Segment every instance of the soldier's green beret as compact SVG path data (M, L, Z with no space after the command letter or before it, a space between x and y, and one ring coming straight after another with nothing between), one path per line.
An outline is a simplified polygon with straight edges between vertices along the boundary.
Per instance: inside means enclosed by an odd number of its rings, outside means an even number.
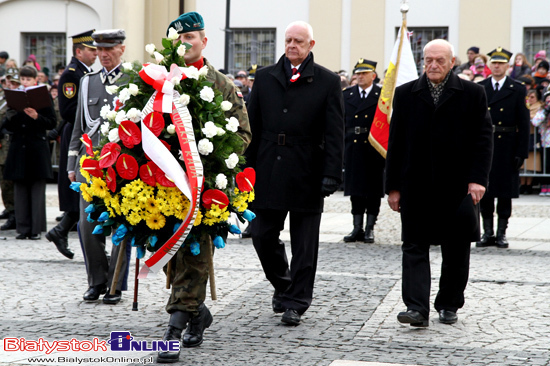
M171 22L167 30L166 34L168 35L168 31L171 27L175 29L179 34L188 32L204 30L204 21L202 17L199 13L195 12L186 12L188 13L181 14L178 18Z

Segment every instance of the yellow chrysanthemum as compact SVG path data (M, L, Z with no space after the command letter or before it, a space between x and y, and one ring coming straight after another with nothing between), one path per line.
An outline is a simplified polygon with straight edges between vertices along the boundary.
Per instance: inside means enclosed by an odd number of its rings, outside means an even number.
M142 219L141 215L137 212L131 212L130 214L126 216L127 221L133 226L137 225Z
M193 225L196 226L200 225L203 217L202 212L201 210L198 210L195 221Z
M224 211L220 216L220 222L225 221L227 221L229 219L230 213L229 211Z
M105 199L109 193L108 194L108 189L106 183L101 179L96 177L92 177L92 184L91 184L89 189L90 193L91 194L98 197L102 199Z
M158 213L153 213L151 214L150 214L146 221L147 226L152 229L154 230L158 230L164 227L165 223L166 223L166 219L162 214Z
M145 205L147 211L153 213L158 213L160 210L159 206L155 198L151 197L146 200Z
M249 196L247 201L250 202L254 201L255 199L255 194L254 190L253 190L249 192Z
M82 184L80 188L80 191L82 196L85 201L90 202L94 199L93 198L88 191L88 187L86 184Z
M221 215L222 211L219 206L220 205L214 204L212 204L210 209L208 212L209 215L214 217L218 217Z
M217 221L216 219L209 218L205 216L202 220L202 224L203 223L206 225L210 226L214 225Z

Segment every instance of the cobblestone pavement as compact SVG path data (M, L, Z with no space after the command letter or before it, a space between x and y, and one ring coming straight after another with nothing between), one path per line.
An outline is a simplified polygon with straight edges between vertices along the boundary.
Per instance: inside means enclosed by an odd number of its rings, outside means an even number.
M527 249L498 250L494 248L472 248L470 280L466 293L466 306L459 311L459 322L453 326L438 323L436 311L432 311L429 328L417 329L399 324L395 315L404 309L400 295L400 276L399 217L383 207L377 230L377 244L349 244L334 240L321 243L314 301L300 326L286 327L270 309L272 289L266 280L249 239L230 239L225 249L216 252L215 260L218 301L207 298L206 303L214 315L214 323L206 331L203 346L193 349L182 349L180 365L345 365L341 360L416 365L550 365L550 251ZM115 306L82 302L82 295L86 288L85 269L76 234L71 232L70 244L76 253L74 261L67 260L56 251L54 245L43 239L39 241L15 240L13 231L7 231L7 240L0 242L0 338L11 337L32 340L90 340L94 338L108 339L111 331L130 331L135 339L151 341L161 338L169 318L163 309L169 293L164 287L164 274L140 282L139 311L132 311L132 292L124 293L122 302ZM55 353L49 356L56 362L32 362L28 357L43 356L44 352L7 352L1 345L0 366L39 364L61 365L78 364L78 358L106 356L106 353ZM328 205L325 217L340 213L344 221L349 221L349 208L342 197L336 196ZM525 218L540 218L550 206L534 202L514 212L525 212ZM432 301L435 295L441 259L438 247L432 247ZM352 227L341 224L339 228L324 228L324 237L339 236ZM155 353L129 352L124 357L150 357ZM48 209L49 228L54 225L55 209ZM511 238L511 247L521 242L521 235ZM120 365L133 363L99 363L95 361L83 364ZM550 237L532 239L547 245ZM57 357L73 357L72 362L61 362Z

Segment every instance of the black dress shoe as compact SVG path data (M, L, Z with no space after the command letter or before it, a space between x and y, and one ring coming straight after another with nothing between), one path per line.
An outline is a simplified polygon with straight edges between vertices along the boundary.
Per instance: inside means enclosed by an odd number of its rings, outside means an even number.
M416 310L408 310L404 312L400 312L397 317L397 318L400 323L409 324L412 326L417 327L428 327L429 323L428 319L426 318Z
M182 341L183 347L195 347L200 345L203 341L203 336L204 330L210 326L213 322L213 318L208 308L202 303L198 309L199 313L197 316L190 318L187 328L183 336L183 340Z
M283 305L281 301L280 293L279 293L276 289L272 298L272 307L274 312L277 313L282 313L286 310Z
M115 294L111 295L109 289L107 289L106 293L102 300L104 304L110 304L115 305L121 301L121 291L119 290L115 290Z
M5 210L0 214L0 219L8 219L9 217L9 211Z
M28 236L28 234L18 234L15 238L18 240L23 240L27 238Z
M74 255L74 254L68 247L68 242L66 237L59 236L54 230L52 230L47 233L46 233L45 237L48 241L52 242L56 245L57 249L61 254L70 259L73 259Z
M83 299L87 301L93 301L98 300L98 299L101 294L105 294L107 290L107 286L104 284L102 285L90 286L83 296Z
M444 324L453 324L457 322L458 318L456 312L451 311L447 310L440 310L439 313L439 321Z
M292 309L286 309L281 319L282 322L289 325L299 325L301 320L301 317L296 310Z
M41 239L41 235L39 234L32 234L27 237L31 240L39 240Z

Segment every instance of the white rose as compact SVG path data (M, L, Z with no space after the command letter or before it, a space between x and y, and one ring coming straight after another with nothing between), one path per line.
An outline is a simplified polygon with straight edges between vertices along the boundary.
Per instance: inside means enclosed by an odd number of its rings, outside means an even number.
M119 124L123 121L127 120L126 112L122 110L117 113L115 120L116 123Z
M126 116L128 119L129 120L135 123L139 122L141 119L141 112L139 109L135 108L131 108L127 113Z
M202 88L200 92L200 98L208 102L212 102L214 98L214 93L213 89L207 86L206 86Z
M118 128L114 128L108 132L108 138L110 142L116 142L120 141L119 135L118 132Z
M158 52L155 51L153 55L154 55L155 59L157 62L158 63L162 62L164 58L164 56Z
M110 124L109 122L103 122L100 128L102 134L106 136L109 132Z
M182 70L188 78L198 80L199 78L199 73L198 69L194 66L191 66L187 68L182 68Z
M100 117L105 120L106 119L108 119L107 116L110 111L111 110L109 105L105 105L101 108L100 113Z
M232 107L233 104L231 102L227 101L222 101L220 106L223 111L229 111Z
M112 121L114 121L116 119L117 113L116 111L112 110L108 112L106 116L107 120Z
M168 36L166 37L172 40L175 40L179 38L179 35L175 28L171 27L170 27L168 31Z
M131 95L130 91L128 88L124 88L119 94L119 96L118 96L121 103L124 104L130 99Z
M106 86L105 88L107 92L107 93L111 95L116 94L117 90L118 90L118 86L114 85L108 85L110 86Z
M202 131L207 138L211 138L217 135L217 128L213 122L210 121L205 123L204 128L202 128Z
M190 100L190 96L186 94L182 94L179 100L179 101L183 106L187 106L188 105Z
M215 183L216 187L220 189L225 189L227 186L228 181L226 176L225 175L220 173L216 176Z
M156 49L156 47L155 45L151 43L152 44L147 44L145 47L146 52L150 54L148 55L153 55Z
M137 85L129 82L128 89L131 95L136 96L138 95L139 89Z
M202 76L206 76L208 72L208 68L206 65L202 67L199 71L199 75Z
M172 124L170 124L166 129L169 134L174 134L176 129L174 125Z
M226 117L226 121L228 121L225 127L228 131L235 132L237 132L239 125L239 121L234 117L230 117L228 120Z
M209 140L205 138L206 139L202 139L199 141L197 146L200 154L202 155L206 155L210 154L213 150L214 146L213 145Z
M174 86L179 84L181 80L181 77L179 76L174 76L171 80L171 82Z
M220 136L224 135L225 134L225 130L223 128L217 127L217 135Z
M230 169L233 169L238 164L239 160L239 158L236 153L232 153L228 158L229 159L225 159L226 166Z
M125 71L131 71L133 68L133 66L131 62L124 62L123 64L122 62L122 67L124 70Z
M184 56L187 50L185 46L185 45L181 44L183 45L180 45L177 49L177 54L182 57Z

